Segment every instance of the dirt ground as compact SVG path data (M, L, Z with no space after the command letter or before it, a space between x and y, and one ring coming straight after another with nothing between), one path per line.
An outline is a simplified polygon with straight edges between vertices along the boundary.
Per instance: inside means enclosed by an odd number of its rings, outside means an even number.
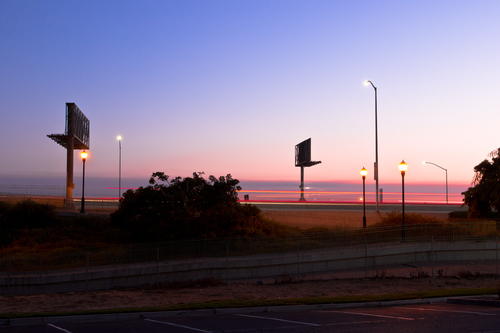
M278 283L274 282L261 284L254 282L233 282L226 285L206 287L196 287L172 289L153 289L118 290L20 296L0 296L0 313L39 313L89 310L150 307L229 299L250 300L295 298L300 297L331 297L349 295L377 295L435 290L465 288L490 288L499 286L499 281L492 277L478 277L470 280L463 278L452 277L436 278L425 277L421 278L390 278L348 279L337 279L306 281L295 283Z

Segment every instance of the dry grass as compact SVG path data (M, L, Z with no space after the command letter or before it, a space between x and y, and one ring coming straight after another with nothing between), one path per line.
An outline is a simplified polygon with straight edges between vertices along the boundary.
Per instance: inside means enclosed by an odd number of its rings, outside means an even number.
M337 227L358 228L362 227L362 223L363 211L305 211L287 210L279 211L263 210L262 213L265 218L271 219L283 224L303 229L307 229L317 227L329 227L327 228ZM366 217L368 226L378 223L383 219L386 213L367 212ZM447 213L422 213L421 215L428 217L433 217L441 221L445 221L449 218Z

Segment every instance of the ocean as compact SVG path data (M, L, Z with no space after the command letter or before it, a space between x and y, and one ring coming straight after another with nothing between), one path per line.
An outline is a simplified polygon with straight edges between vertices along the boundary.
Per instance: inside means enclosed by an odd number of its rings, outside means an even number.
M247 195L250 201L298 201L301 196L300 181L240 181L241 189L239 196L242 201ZM361 179L359 183L347 182L305 182L304 197L307 201L316 202L362 202L362 184ZM65 196L65 185L66 181L64 177L48 177L44 178L24 177L0 177L0 193L11 193L31 195ZM405 202L424 203L446 203L446 184L417 184L405 183ZM115 199L119 197L118 177L85 177L85 198L106 198ZM380 202L394 203L402 201L401 184L388 184L380 183L381 195ZM459 204L463 202L462 192L468 189L469 184L448 184L448 203ZM121 194L129 189L148 186L148 178L121 178ZM375 185L372 181L366 184L366 203L375 203ZM80 198L82 194L82 177L74 177L75 188L73 194L75 198Z

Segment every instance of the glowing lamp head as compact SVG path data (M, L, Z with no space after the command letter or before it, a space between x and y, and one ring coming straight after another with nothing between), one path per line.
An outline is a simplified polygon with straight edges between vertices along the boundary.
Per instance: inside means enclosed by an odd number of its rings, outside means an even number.
M122 137L121 136L117 136L117 140L120 141L122 140Z
M402 161L399 165L399 169L403 174L407 169L408 165L406 164L404 160L402 160Z
M88 153L84 150L85 151L81 152L81 155L80 153L82 160L86 161L85 160L87 159L88 155Z
M366 176L368 172L364 167L363 167L360 172L362 176L362 177L366 177Z

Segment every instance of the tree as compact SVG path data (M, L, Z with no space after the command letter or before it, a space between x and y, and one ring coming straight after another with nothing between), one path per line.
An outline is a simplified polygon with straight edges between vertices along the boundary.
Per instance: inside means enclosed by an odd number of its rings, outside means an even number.
M118 210L111 215L113 225L119 228L128 234L128 241L160 241L170 239L177 239L215 237L227 237L259 234L262 229L263 219L258 208L254 206L240 204L238 200L238 192L241 188L237 179L233 179L231 175L217 177L211 176L206 180L201 172L193 173L192 177L181 178L177 177L170 181L168 176L161 172L152 173L148 186L126 191L120 201Z
M462 192L464 205L468 205L468 213L469 217L490 217L492 210L492 208L499 212L500 208L500 147L489 154L490 159L486 159L474 167L475 174L472 183L473 187L469 187L467 191Z

